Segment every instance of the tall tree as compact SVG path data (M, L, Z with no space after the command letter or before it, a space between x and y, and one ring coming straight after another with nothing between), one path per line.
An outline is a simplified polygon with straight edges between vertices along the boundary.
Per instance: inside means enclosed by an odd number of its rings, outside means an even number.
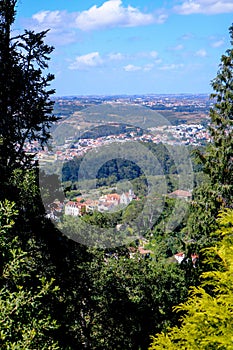
M12 26L15 20L17 0L0 0L0 115L0 134L1 184L5 183L11 174L12 170L18 167L22 168L29 167L32 163L33 157L27 154L24 147L26 142L38 141L42 147L49 137L48 128L58 119L52 114L53 106L53 102L50 98L54 91L53 89L48 89L54 77L51 73L44 74L44 70L48 67L49 54L53 51L53 47L48 46L44 41L47 31L43 31L39 33L32 31L25 30L23 34L15 36L12 35Z
M218 184L225 205L229 205L233 194L233 115L233 25L229 28L231 48L226 51L226 53L221 56L221 62L219 66L219 70L216 77L211 83L215 92L211 94L211 98L216 99L214 106L210 111L211 124L209 129L212 137L212 142L207 149L207 152L202 159L204 163L204 169L209 174L212 184Z
M233 349L233 343L232 335L233 329L233 276L232 272L233 268L233 250L232 245L233 241L232 237L233 229L233 211L228 208L221 212L218 220L220 224L221 228L218 232L224 237L219 245L207 250L207 260L211 271L202 274L202 282L200 286L191 289L188 300L174 309L178 311L182 311L181 325L168 329L166 332L159 334L152 338L152 343L149 349L152 350L169 349L173 350L178 349Z
M50 329L55 328L50 316L51 307L49 306L48 293L51 284L44 281L45 276L49 282L54 275L48 252L49 248L41 237L49 236L42 229L44 223L41 219L41 211L38 183L38 175L35 169L31 169L35 165L34 158L25 151L25 144L37 141L43 147L49 137L49 126L58 119L52 114L53 106L51 95L55 92L48 87L54 78L52 74L46 73L51 52L53 48L45 44L46 30L39 33L25 30L23 34L15 35L12 30L16 14L17 0L0 0L0 179L1 183L0 200L6 198L15 200L19 215L17 215L14 231L10 231L11 236L18 236L19 245L29 257L33 256L33 269L28 272L28 278L21 278L21 269L23 262L19 251L10 243L6 247L8 255L13 255L9 261L10 266L17 267L14 271L15 277L11 274L7 281L0 275L0 300L2 312L1 317L1 330L0 334L1 348L44 348L49 349L49 343L43 342L43 333L50 333ZM40 289L37 275L44 276ZM10 290L9 281L14 277L16 281ZM4 242L0 241L0 254L4 248ZM23 345L26 338L30 340L35 339L29 344ZM4 262L8 269L8 261ZM22 343L14 345L16 341ZM44 315L45 317L36 317Z
M15 208L15 204L7 201L0 202L0 260L1 264L0 275L0 349L58 349L58 345L55 339L55 333L58 327L56 320L50 315L47 305L47 299L59 289L53 285L53 279L48 280L43 275L37 276L37 282L33 284L31 278L35 279L33 276L37 269L37 261L32 255L22 250L17 237L12 238L12 232L14 225L14 220L17 214ZM32 246L34 241L31 241Z
M188 230L195 239L211 244L212 239L210 235L216 225L215 219L219 210L223 207L232 207L233 185L233 24L229 29L231 47L222 55L217 76L212 80L211 84L214 91L210 96L214 102L214 106L210 110L210 124L209 129L211 137L211 142L204 150L204 152L197 152L198 159L202 163L204 172L208 175L208 183L201 186L194 193L194 200L191 207L191 213L188 225ZM205 225L201 220L196 218L204 217Z

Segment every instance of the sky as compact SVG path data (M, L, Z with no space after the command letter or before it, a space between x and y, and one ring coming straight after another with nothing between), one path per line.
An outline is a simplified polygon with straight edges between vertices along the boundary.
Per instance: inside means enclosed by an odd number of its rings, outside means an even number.
M38 1L26 0L19 0L17 6L17 13L13 31L22 31L29 28L38 32L50 28L45 41L54 47L49 64L49 72L55 74L55 79L51 87L56 89L56 96L92 95L143 94L208 93L212 92L211 81L216 76L221 56L230 46L229 28L233 22L233 0L84 0L42 0Z

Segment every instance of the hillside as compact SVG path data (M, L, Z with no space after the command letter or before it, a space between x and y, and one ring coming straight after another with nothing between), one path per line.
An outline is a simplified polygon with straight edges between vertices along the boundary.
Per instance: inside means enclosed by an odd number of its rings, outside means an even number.
M115 130L117 134L117 128L121 128L120 124L129 125L138 128L146 130L149 128L164 125L169 125L169 121L159 113L148 108L131 104L107 103L103 103L99 105L94 105L90 107L75 111L71 110L70 117L66 117L61 119L57 127L53 129L52 135L57 144L63 144L66 138L81 138L86 131L90 131L97 126L104 125L111 123L115 124Z

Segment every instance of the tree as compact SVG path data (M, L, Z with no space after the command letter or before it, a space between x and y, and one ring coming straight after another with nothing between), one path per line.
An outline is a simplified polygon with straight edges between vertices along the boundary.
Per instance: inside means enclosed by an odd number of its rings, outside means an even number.
M13 169L18 167L23 168L31 167L32 163L33 157L25 151L25 143L28 142L38 141L42 148L49 137L48 128L58 119L52 114L53 106L53 102L49 97L54 93L53 89L47 89L54 77L52 74L44 74L43 72L48 66L49 55L54 48L45 44L44 41L47 31L43 31L39 33L26 30L22 35L12 36L11 29L15 19L17 0L0 0L0 112L0 151L1 167L0 171L2 184L7 183Z
M155 328L158 332L164 329L166 325L174 325L177 321L177 315L172 313L172 306L187 297L187 290L184 275L177 264L161 264L157 262L141 258L139 254L133 259L129 259L126 255L121 255L120 249L113 251L107 251L91 248L89 252L89 259L80 261L79 252L70 267L69 274L61 280L61 285L69 281L70 285L63 289L63 296L66 306L62 314L62 329L67 338L65 345L69 345L71 349L96 349L100 350L111 349L147 349L149 344L149 336Z
M174 309L185 314L181 318L181 327L177 326L169 329L165 332L152 337L153 341L149 349L152 350L166 349L167 350L184 349L188 350L195 349L233 349L233 341L232 337L233 329L233 267L233 211L228 208L220 212L218 220L220 227L219 233L223 239L219 245L205 250L207 255L207 261L211 268L211 271L202 274L202 282L200 286L192 288L190 291L188 300L184 303Z
M224 205L229 205L229 199L231 202L233 191L233 123L233 24L229 29L232 47L226 51L226 55L222 55L218 73L216 77L212 82L212 86L215 92L210 95L213 98L217 100L214 106L210 111L211 124L210 125L210 131L212 138L212 143L208 149L207 147L207 152L203 159L205 171L209 174L212 183L219 185L221 193L223 197Z
M214 92L210 97L216 101L213 108L210 109L210 115L211 121L209 129L210 131L212 141L204 154L200 155L201 160L204 164L204 171L209 175L211 183L215 185L218 185L219 195L221 195L224 206L228 206L231 202L233 191L233 111L233 23L229 30L231 40L230 41L232 47L225 52L227 53L222 55L221 60L216 78L211 82Z
M17 214L15 208L15 204L8 201L0 202L0 258L1 262L0 281L0 345L1 349L58 349L58 344L53 338L53 333L58 327L57 323L47 311L45 301L51 293L56 292L58 288L53 285L53 279L49 280L42 276L38 278L36 286L31 285L28 283L35 269L35 261L28 253L22 250L17 237L11 238L10 231L14 224L14 218Z
M197 159L203 166L203 170L208 176L208 182L194 191L193 195L194 199L191 209L191 213L188 225L188 230L193 238L198 240L200 236L203 240L211 244L211 240L209 236L213 231L217 214L221 208L232 206L233 186L233 25L229 28L231 48L226 51L222 56L216 78L212 80L211 84L214 91L210 96L215 102L213 108L210 109L210 124L209 129L211 137L211 141L204 151L197 151ZM198 227L196 218L204 215L206 224L204 225L198 220L202 227Z

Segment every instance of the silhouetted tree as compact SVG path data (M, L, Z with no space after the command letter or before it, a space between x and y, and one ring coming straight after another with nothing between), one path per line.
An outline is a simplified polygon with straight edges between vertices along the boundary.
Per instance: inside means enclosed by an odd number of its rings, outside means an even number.
M214 91L210 96L215 102L213 108L210 109L210 124L209 129L211 136L211 142L203 152L197 152L198 157L203 166L203 170L207 175L209 181L194 192L194 198L191 209L191 213L188 225L188 229L192 236L201 243L199 245L211 245L213 240L217 238L211 234L216 226L215 219L219 210L225 207L232 207L233 185L233 25L229 28L231 48L226 51L221 57L221 61L217 75L211 82Z
M54 77L51 73L45 74L43 72L48 66L49 55L53 51L53 47L48 46L44 41L47 31L43 31L39 33L32 31L25 30L21 35L13 36L11 29L15 19L17 0L4 0L0 2L0 141L0 152L1 166L0 173L2 185L8 181L13 169L18 168L29 168L33 163L33 157L25 152L25 143L28 142L38 141L42 147L49 138L48 128L58 119L52 113L54 102L49 98L55 91L48 88Z

